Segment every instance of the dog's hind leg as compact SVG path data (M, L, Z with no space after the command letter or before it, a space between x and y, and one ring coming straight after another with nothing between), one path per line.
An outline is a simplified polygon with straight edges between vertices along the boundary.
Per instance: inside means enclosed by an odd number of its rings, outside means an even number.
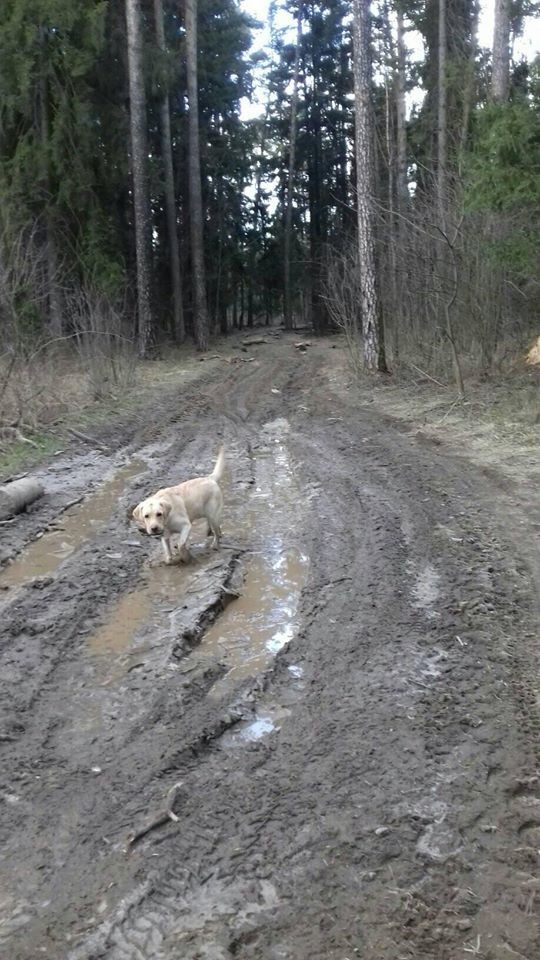
M220 525L217 519L212 518L208 524L211 532L213 536L212 549L216 550L219 549L222 533Z
M186 519L181 528L178 543L178 548L182 560L189 560L191 555L186 545L188 539L191 531L191 523Z

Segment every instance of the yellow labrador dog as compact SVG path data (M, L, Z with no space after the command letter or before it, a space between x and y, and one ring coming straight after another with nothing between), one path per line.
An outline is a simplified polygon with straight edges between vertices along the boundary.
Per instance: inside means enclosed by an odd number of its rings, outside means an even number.
M173 535L179 535L178 543L181 559L190 559L186 545L193 521L205 518L208 526L208 535L213 534L213 548L218 549L221 536L220 522L223 500L220 485L225 470L225 451L221 446L214 469L209 476L191 479L176 486L161 489L134 508L132 516L141 530L154 537L161 537L166 563L172 563L171 539Z

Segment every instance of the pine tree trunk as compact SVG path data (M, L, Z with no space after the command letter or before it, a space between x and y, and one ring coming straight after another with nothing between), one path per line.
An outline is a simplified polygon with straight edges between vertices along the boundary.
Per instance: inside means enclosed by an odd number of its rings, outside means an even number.
M170 105L168 92L164 86L163 94L160 104L160 125L161 149L165 187L165 200L170 261L173 295L173 326L175 341L182 342L185 338L185 330L183 306L181 268L176 209L170 115ZM159 48L164 56L166 53L166 46L163 13L163 0L154 0L154 12L156 36Z
M133 186L137 274L138 314L138 350L141 357L146 356L152 331L152 318L150 288L151 284L151 223L147 168L148 151L145 89L143 69L142 44L142 30L140 0L126 0L125 8L127 32L131 138L131 158Z
M510 0L495 0L492 63L492 100L497 103L503 103L507 101L509 92L510 42Z
M291 109L289 147L289 163L287 189L287 199L285 217L284 254L284 324L286 329L293 329L293 317L291 279L291 252L292 230L292 202L296 154L297 121L298 103L298 85L300 50L302 31L301 4L299 4L297 18L297 28Z
M41 61L40 98L39 109L41 142L44 161L43 190L45 195L44 235L46 284L49 328L52 338L61 338L63 333L63 305L58 273L58 260L51 200L51 175L49 158L50 118L49 90L47 79L47 56L46 52L47 40L45 29L40 27L39 35L40 41Z
M194 332L196 345L199 350L207 350L209 340L209 328L204 257L203 222L198 99L197 38L197 0L185 0L186 59L189 114L189 176L191 243L194 290Z
M447 79L446 74L447 64L446 13L446 0L439 0L438 5L438 100L437 123L437 199L440 214L443 218L446 202L447 138Z
M478 49L477 33L478 31L478 7L474 5L471 15L471 41L469 54L465 66L465 81L463 91L463 104L462 121L459 141L460 147L460 162L461 162L467 149L470 133L470 120L472 111L474 106L474 102L476 75L476 60Z
M407 207L409 202L407 170L406 110L405 93L405 86L406 54L404 38L405 32L403 14L398 4L397 13L397 51L396 88L396 125L397 155L396 159L397 173L397 191L399 204L402 213Z
M358 234L364 364L369 370L386 371L383 330L376 281L372 204L374 179L373 126L371 95L370 22L369 0L353 0L354 31L354 74L356 163Z

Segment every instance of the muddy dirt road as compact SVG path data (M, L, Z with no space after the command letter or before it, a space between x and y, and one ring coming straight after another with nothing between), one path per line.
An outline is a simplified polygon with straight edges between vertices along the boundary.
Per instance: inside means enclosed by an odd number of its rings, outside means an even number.
M404 426L397 427L355 397L330 342L314 344L303 356L283 337L254 349L254 363L200 363L199 379L178 388L144 426L102 438L109 451L81 449L56 457L43 474L48 493L32 512L2 530L2 559L19 554L0 574L2 621L0 685L0 748L1 826L0 955L6 959L223 960L347 960L450 960L470 956L494 960L537 960L540 853L538 565L538 507L527 490L506 489L447 448L430 444ZM126 522L126 509L154 487L209 470L221 438L229 454L223 549L215 554L197 531L192 564L164 568L159 548Z

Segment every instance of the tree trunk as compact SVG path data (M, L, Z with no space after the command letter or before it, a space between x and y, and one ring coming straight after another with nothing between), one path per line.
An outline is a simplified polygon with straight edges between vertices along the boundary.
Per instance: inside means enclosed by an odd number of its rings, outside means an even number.
M61 290L59 285L58 262L51 198L51 174L49 157L50 119L49 87L47 76L47 38L45 28L40 26L41 77L39 86L40 96L39 112L40 122L40 132L44 162L43 189L45 196L44 231L45 263L48 316L50 333L55 338L60 338L63 333L63 307Z
M289 147L289 163L287 189L287 199L285 217L284 255L284 324L286 329L293 329L293 317L291 279L291 252L292 230L292 200L295 169L298 101L298 85L300 50L302 31L302 6L299 2L297 18L297 28L291 109Z
M126 0L125 8L127 32L130 105L131 145L136 251L138 308L138 350L141 357L146 357L152 329L152 316L150 291L151 283L151 223L147 168L148 155L146 105L142 50L142 30L140 0Z
M509 92L510 44L510 0L495 0L492 63L492 98L495 103L502 103L507 101Z
M407 169L406 113L405 91L406 51L404 39L405 32L403 14L398 4L397 11L397 42L396 97L396 125L397 155L396 159L397 175L397 190L399 205L402 212L407 209L409 201Z
M170 105L168 92L164 85L163 93L160 103L160 125L161 149L165 187L165 200L173 297L173 326L175 341L182 342L185 338L185 328L183 306L181 268L176 209L170 115ZM163 0L154 0L154 14L157 43L162 54L166 55L166 46L163 13Z
M461 130L459 142L460 146L460 164L462 163L468 144L470 133L470 120L475 100L474 96L475 92L476 72L476 58L478 50L477 34L478 28L478 9L475 5L471 13L471 41L469 55L467 59L465 67L466 71L463 92L463 106Z
M204 257L203 222L198 97L197 36L197 0L185 0L186 61L189 113L189 174L191 245L194 288L194 332L196 345L199 350L207 350L209 340L209 328Z
M358 236L364 363L369 370L386 371L383 330L376 281L372 206L374 175L373 136L373 123L371 97L370 16L368 0L353 0L354 31L354 80L357 200Z
M438 5L438 81L437 146L437 197L439 212L443 221L446 202L447 142L447 51L446 24L446 0L439 0Z

